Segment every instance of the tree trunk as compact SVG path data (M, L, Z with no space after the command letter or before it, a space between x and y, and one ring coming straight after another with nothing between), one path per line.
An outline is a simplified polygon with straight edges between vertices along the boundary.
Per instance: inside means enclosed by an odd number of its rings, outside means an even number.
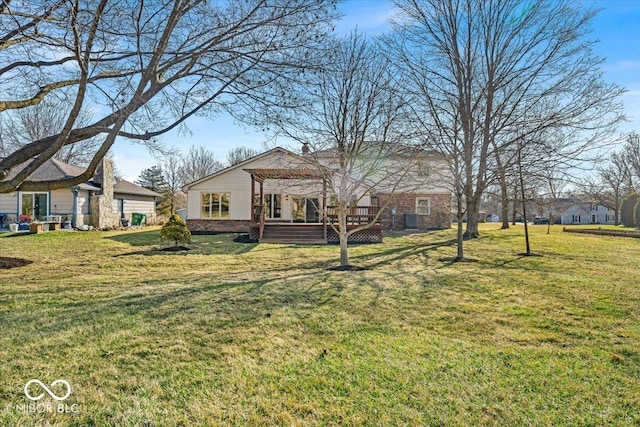
M522 166L521 151L521 147L519 142L518 149L518 167L519 175L520 187L522 198L521 197L522 203L523 214L524 220L524 224L526 247L526 254L527 256L531 255L529 235L528 228L527 214L526 205L527 202L525 196L524 180Z
M525 233L526 249L526 256L531 255L530 243L529 236L528 227L526 207L526 199L525 201L523 197L522 206L523 206L524 226ZM522 176L521 179L522 181ZM524 195L524 190L523 193Z
M348 254L348 232L346 222L346 213L344 209L340 209L339 216L339 221L338 228L339 226L340 248L340 266L345 267L349 265Z
M515 188L514 187L513 202L512 221L512 225L514 226L516 225L517 213L517 197L518 195L517 184Z
M506 175L503 170L500 173L501 201L501 218L502 224L501 229L510 229L508 215L509 217L509 204L508 191L506 179Z
M456 261L464 260L464 251L463 247L464 241L464 237L462 221L462 213L458 211L457 236L457 252Z
M464 238L468 239L475 238L479 237L478 225L479 221L479 201L471 199L471 201L467 198L467 223L466 230L464 234Z

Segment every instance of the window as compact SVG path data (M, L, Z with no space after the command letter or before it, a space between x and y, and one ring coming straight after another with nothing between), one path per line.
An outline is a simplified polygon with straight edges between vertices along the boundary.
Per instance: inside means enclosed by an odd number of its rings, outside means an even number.
M201 193L201 218L229 218L229 207L230 193Z
M371 206L379 206L380 204L380 200L378 196L371 196L370 200Z
M418 176L421 177L428 177L430 173L430 169L428 164L426 163L422 163L418 165Z
M49 215L49 193L24 193L20 192L20 215L29 215L31 220L44 220L44 217Z
M416 198L416 213L419 215L430 215L430 198Z
M266 218L274 219L275 218L281 218L282 214L282 209L281 194L265 194L265 214Z

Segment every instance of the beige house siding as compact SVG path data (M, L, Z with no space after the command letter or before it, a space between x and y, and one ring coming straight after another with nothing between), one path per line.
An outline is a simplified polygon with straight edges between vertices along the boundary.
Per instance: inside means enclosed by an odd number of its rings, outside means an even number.
M155 203L154 199L147 196L131 195L127 194L115 193L112 205L114 213L119 213L118 206L118 199L124 199L124 211L125 215L134 213L138 213L150 215L155 213Z
M18 200L16 193L12 193L6 194L2 193L4 194L0 194L0 213L7 214L9 215L11 220L14 220L15 218Z
M49 192L49 208L48 210L50 215L67 215L69 216L73 214L73 207L74 193L69 189L58 189ZM0 213L8 213L13 221L17 215L18 205L18 194L13 195L11 193L7 194L0 194ZM78 215L89 214L88 193L85 189L78 192Z
M74 197L73 192L69 189L59 189L57 190L52 190L50 194L51 199L50 204L50 209L51 215L72 215L73 211L73 201Z
M433 155L425 155L412 158L403 157L381 161L376 166L376 172L365 171L364 186L368 188L374 188L376 193L386 194L390 193L433 194L450 194L447 177L450 175L447 160ZM334 158L318 158L318 163L331 168ZM377 164L372 159L371 164ZM425 175L423 171L428 171Z
M50 194L51 199L50 206L50 211L51 215L72 215L73 213L74 192L69 189L59 189L57 190L52 190ZM79 190L77 194L77 210L76 212L79 217L83 215L89 215L90 211L89 204L89 191L85 190ZM84 220L80 223L87 223Z
M201 193L230 193L229 219L209 219L213 221L236 220L251 220L251 175L243 169L278 168L290 168L303 167L304 163L297 156L281 151L276 151L270 155L256 159L238 167L223 172L199 183L189 186L188 192L187 219L197 219L210 220L201 216ZM322 189L322 183L317 180L295 180L266 180L263 189L264 194L282 194L282 204L283 220L291 219L291 212L292 198L297 196L304 197L321 197ZM255 192L259 192L259 183L255 183Z

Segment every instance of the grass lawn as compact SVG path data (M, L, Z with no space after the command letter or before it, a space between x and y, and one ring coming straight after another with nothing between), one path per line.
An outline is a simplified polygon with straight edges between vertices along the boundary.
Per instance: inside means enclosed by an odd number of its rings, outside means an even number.
M26 258L34 263L0 272L0 426L107 426L294 425L499 425L510 426L591 425L640 426L640 240L561 233L561 227L531 226L532 248L540 256L523 258L522 226L503 232L488 224L479 239L466 243L466 254L477 261L455 264L443 261L455 255L453 231L385 237L384 244L353 246L350 261L369 270L353 272L327 271L338 262L338 247L235 243L232 236L195 236L195 249L187 253L156 252L158 228L131 232L56 232L15 237L0 236L0 256ZM68 381L73 390L61 409L76 412L58 413L58 402L46 395L31 414L23 386L32 378L48 385L59 378ZM30 386L32 396L45 392L37 385ZM58 395L64 394L64 386L50 387Z

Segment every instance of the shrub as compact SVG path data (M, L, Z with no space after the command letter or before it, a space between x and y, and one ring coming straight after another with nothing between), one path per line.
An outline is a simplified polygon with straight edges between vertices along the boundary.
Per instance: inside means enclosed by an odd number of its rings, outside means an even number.
M636 225L635 216L635 208L638 202L638 194L636 193L630 195L624 199L623 199L620 210L620 215L621 221L624 225L628 227L632 227Z
M634 209L634 219L635 225L636 227L640 227L640 197L637 197L637 200Z
M165 240L173 240L176 246L179 244L187 244L191 243L191 234L186 224L179 215L173 214L166 223L162 226L160 234L161 242Z

